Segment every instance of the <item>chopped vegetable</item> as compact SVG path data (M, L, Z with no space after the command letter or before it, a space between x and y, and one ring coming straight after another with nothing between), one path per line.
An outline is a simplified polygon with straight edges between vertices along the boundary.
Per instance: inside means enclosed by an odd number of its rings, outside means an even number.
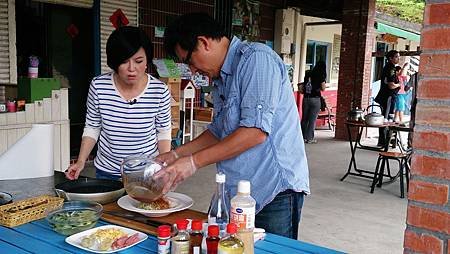
M80 232L93 227L96 223L98 218L96 212L92 210L86 209L81 209L83 210L63 211L54 214L49 218L49 222L55 231L61 234L65 235L69 235Z

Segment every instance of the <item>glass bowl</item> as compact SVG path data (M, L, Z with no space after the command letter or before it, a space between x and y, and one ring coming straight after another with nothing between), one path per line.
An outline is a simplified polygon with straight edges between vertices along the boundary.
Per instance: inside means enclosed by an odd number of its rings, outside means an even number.
M121 165L122 180L127 193L132 198L142 202L149 203L163 196L162 190L165 184L169 179L168 174L163 174L157 178L153 175L165 167L161 163L150 158L144 155L135 155L126 157Z
M103 209L102 205L96 202L88 201L69 201L64 203L61 209L56 210L49 213L46 218L53 230L63 235L71 235L91 228L95 226L98 220L101 216Z

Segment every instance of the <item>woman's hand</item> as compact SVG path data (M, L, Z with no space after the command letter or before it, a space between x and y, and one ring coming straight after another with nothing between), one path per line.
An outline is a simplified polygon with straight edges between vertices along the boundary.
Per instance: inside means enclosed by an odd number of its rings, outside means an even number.
M79 176L81 171L83 170L85 166L85 162L78 160L78 161L70 166L69 167L65 172L65 175L67 179L72 180L78 179Z
M298 83L298 90L302 95L304 92L304 83Z
M155 160L160 162L165 166L172 164L173 162L179 158L179 156L174 149L170 151L159 155L155 158Z

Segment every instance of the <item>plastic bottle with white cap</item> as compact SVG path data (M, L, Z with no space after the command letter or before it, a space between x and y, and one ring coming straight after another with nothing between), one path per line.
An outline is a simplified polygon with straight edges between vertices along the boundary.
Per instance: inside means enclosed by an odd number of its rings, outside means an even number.
M253 234L255 222L255 211L256 201L250 196L251 190L250 182L246 180L242 180L238 182L238 187L237 194L231 200L231 214L230 223L235 223L238 227L238 232L237 236L243 241L244 245L244 254L254 254L254 238Z

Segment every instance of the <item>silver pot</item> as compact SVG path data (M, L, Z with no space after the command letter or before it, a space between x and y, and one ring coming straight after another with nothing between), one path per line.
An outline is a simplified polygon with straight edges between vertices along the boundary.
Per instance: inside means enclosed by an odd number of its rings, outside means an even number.
M364 115L363 117L364 110L356 108L348 112L347 120L350 121L363 121L364 119Z
M104 204L110 203L115 201L119 198L124 195L125 191L122 182L113 180L101 179L83 178L79 178L79 179L58 184L55 187L55 191L58 196L63 198L68 201L72 200L87 201L92 201Z
M378 113L373 112L368 114L365 117L365 121L367 125L374 126L379 126L384 124L384 116Z

